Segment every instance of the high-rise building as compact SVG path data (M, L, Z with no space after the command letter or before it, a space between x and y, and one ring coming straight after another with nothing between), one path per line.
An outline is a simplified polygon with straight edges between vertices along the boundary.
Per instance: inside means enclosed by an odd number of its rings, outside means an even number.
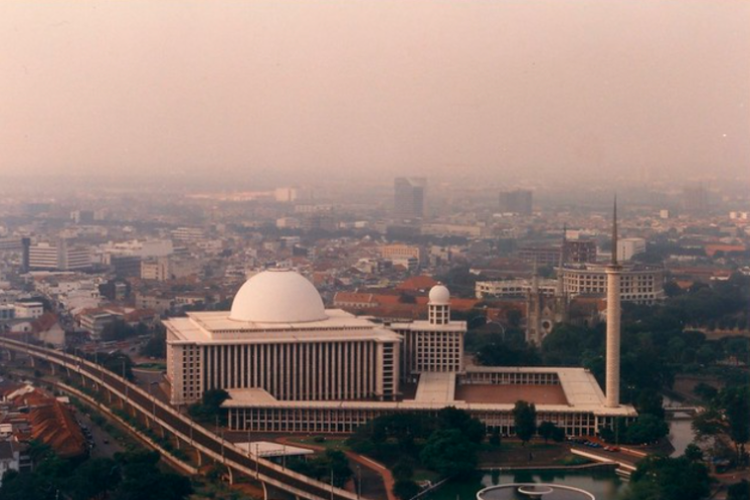
M395 179L394 184L394 213L396 217L405 218L421 218L424 214L424 202L426 186L427 182L425 178L405 177L400 177Z
M513 191L501 192L499 196L499 203L500 211L504 213L513 213L521 215L531 215L533 210L532 208L533 202L533 195L532 191L526 190L515 190Z

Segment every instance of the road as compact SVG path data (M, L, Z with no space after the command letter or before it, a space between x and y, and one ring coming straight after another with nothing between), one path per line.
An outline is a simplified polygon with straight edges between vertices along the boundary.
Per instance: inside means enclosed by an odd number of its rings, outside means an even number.
M60 365L80 373L91 380L109 387L115 392L125 396L130 403L158 420L163 427L171 427L180 438L208 452L223 463L236 471L240 471L294 494L299 494L307 498L338 500L357 500L357 495L308 478L261 459L257 461L223 439L207 430L198 426L170 406L152 397L141 389L99 366L80 358L57 351L30 345L10 339L0 338L0 345L18 352L25 352L32 356Z

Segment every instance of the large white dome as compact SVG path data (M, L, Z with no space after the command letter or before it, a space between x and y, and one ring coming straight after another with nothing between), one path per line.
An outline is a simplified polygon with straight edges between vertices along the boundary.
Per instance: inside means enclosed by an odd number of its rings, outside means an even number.
M293 323L319 321L327 318L323 302L318 292L310 281L294 271L281 269L261 272L246 281L234 297L229 317L233 320L266 323Z

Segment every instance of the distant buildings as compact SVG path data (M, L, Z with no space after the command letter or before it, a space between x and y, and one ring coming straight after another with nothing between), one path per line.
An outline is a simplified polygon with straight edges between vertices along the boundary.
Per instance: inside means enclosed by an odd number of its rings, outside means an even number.
M501 192L499 195L499 204L500 212L505 213L514 213L520 215L531 215L533 211L533 196L532 191L526 190L515 190L513 191Z
M401 265L410 270L414 270L418 268L424 259L424 252L420 247L412 245L398 244L393 244L389 245L385 245L380 248L381 257L384 259L389 261L396 265Z
M709 211L709 197L708 192L704 186L688 186L683 189L683 207L686 212L700 215L705 214Z
M525 246L519 250L519 257L526 262L537 264L539 266L552 266L557 265L560 261L560 254L561 250L560 246Z
M28 246L28 263L29 269L67 271L85 269L90 268L92 263L91 256L91 249L83 245L71 245L69 241L65 239L61 239L56 243L39 243Z
M427 183L426 178L413 178L400 177L395 179L394 184L394 215L399 218L420 218L424 216L424 204L426 185Z

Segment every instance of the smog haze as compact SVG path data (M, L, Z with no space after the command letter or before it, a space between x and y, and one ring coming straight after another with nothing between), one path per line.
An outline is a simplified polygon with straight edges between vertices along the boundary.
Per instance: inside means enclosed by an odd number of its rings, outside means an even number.
M745 1L515 0L350 1L70 2L7 1L0 3L0 176L150 176L208 178L227 184L275 183L290 179L374 179L402 174L498 182L513 178L536 180L633 177L728 178L746 175L750 153L750 3Z

